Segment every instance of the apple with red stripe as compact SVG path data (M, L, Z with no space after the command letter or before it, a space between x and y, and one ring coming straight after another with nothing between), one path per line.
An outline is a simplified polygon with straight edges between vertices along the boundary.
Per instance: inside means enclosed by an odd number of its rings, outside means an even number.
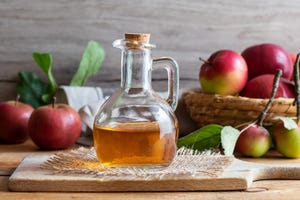
M14 100L3 102L0 103L0 142L3 143L13 144L17 144L25 142L28 138L28 122L32 112L33 112L34 108L31 106L27 104L23 103L19 101L19 95L16 100Z
M75 144L80 135L82 123L79 114L73 108L66 104L55 103L55 98L54 101L51 105L42 106L37 108L31 115L28 126L29 134L32 140L40 149L47 150L52 150L65 149L70 147Z
M199 59L204 62L200 68L199 79L201 86L203 92L212 94L235 95L239 93L244 87L247 82L248 78L248 68L246 63L243 57L238 53L234 51L230 50L219 50L211 55L207 60Z

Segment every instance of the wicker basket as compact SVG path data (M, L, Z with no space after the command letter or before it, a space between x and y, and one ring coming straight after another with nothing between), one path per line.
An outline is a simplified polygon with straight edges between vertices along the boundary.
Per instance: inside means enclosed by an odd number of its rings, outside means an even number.
M197 123L199 127L209 124L213 124L228 125L234 126L242 124L246 122L250 122L256 120L261 113L268 101L268 99L258 99L236 96L213 95L201 93L200 91L188 91L183 94L183 98L185 105L186 103L187 110L193 120ZM278 116L295 117L296 115L296 106L293 106L294 99L280 98L276 98L273 102L271 107L264 121L264 124L271 124L275 122L274 117Z

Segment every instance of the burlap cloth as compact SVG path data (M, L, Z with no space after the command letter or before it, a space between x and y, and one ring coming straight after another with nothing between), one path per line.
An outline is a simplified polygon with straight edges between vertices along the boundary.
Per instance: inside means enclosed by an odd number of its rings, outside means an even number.
M184 176L185 177L219 177L223 172L233 161L233 156L226 156L222 155L218 152L211 151L209 150L201 153L196 151L184 148L179 149L172 163L168 167L156 168L147 167L145 168L136 168L132 167L126 168L108 168L101 165L97 160L94 148L81 147L68 152L62 152L55 154L40 166L43 169L55 174L67 175L90 176L104 180L109 180L132 179L136 180L140 179L144 180L155 179L165 179L169 177L175 178Z

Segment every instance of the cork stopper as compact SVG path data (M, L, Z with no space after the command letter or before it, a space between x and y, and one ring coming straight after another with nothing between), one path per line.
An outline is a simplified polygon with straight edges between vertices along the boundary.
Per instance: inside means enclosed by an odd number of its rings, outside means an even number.
M128 40L132 42L136 42L141 43L148 44L150 39L150 34L146 33L125 33L125 40Z

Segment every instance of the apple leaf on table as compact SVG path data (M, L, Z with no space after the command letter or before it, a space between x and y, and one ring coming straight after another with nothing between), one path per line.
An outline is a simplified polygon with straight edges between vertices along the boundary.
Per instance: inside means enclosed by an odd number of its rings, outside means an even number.
M211 124L203 127L179 139L177 144L179 148L183 146L194 149L199 151L203 151L207 149L216 148L218 148L220 144L221 140L220 139L220 134L223 127L220 125L215 124Z
M234 151L236 143L240 134L240 132L239 130L234 128L230 126L226 126L222 129L221 134L221 143L224 150L224 154L227 155L232 155Z
M220 125L214 124L209 124L181 138L179 138L177 145L179 148L185 146L185 147L200 151L200 152L209 149L216 149L220 147L221 144L223 149L224 150L224 154L228 156L232 155L234 151L236 142L240 134L240 131L230 126L226 126L224 127Z
M278 119L282 121L284 126L287 130L291 130L297 128L297 124L292 118L284 117L275 117L275 119Z

